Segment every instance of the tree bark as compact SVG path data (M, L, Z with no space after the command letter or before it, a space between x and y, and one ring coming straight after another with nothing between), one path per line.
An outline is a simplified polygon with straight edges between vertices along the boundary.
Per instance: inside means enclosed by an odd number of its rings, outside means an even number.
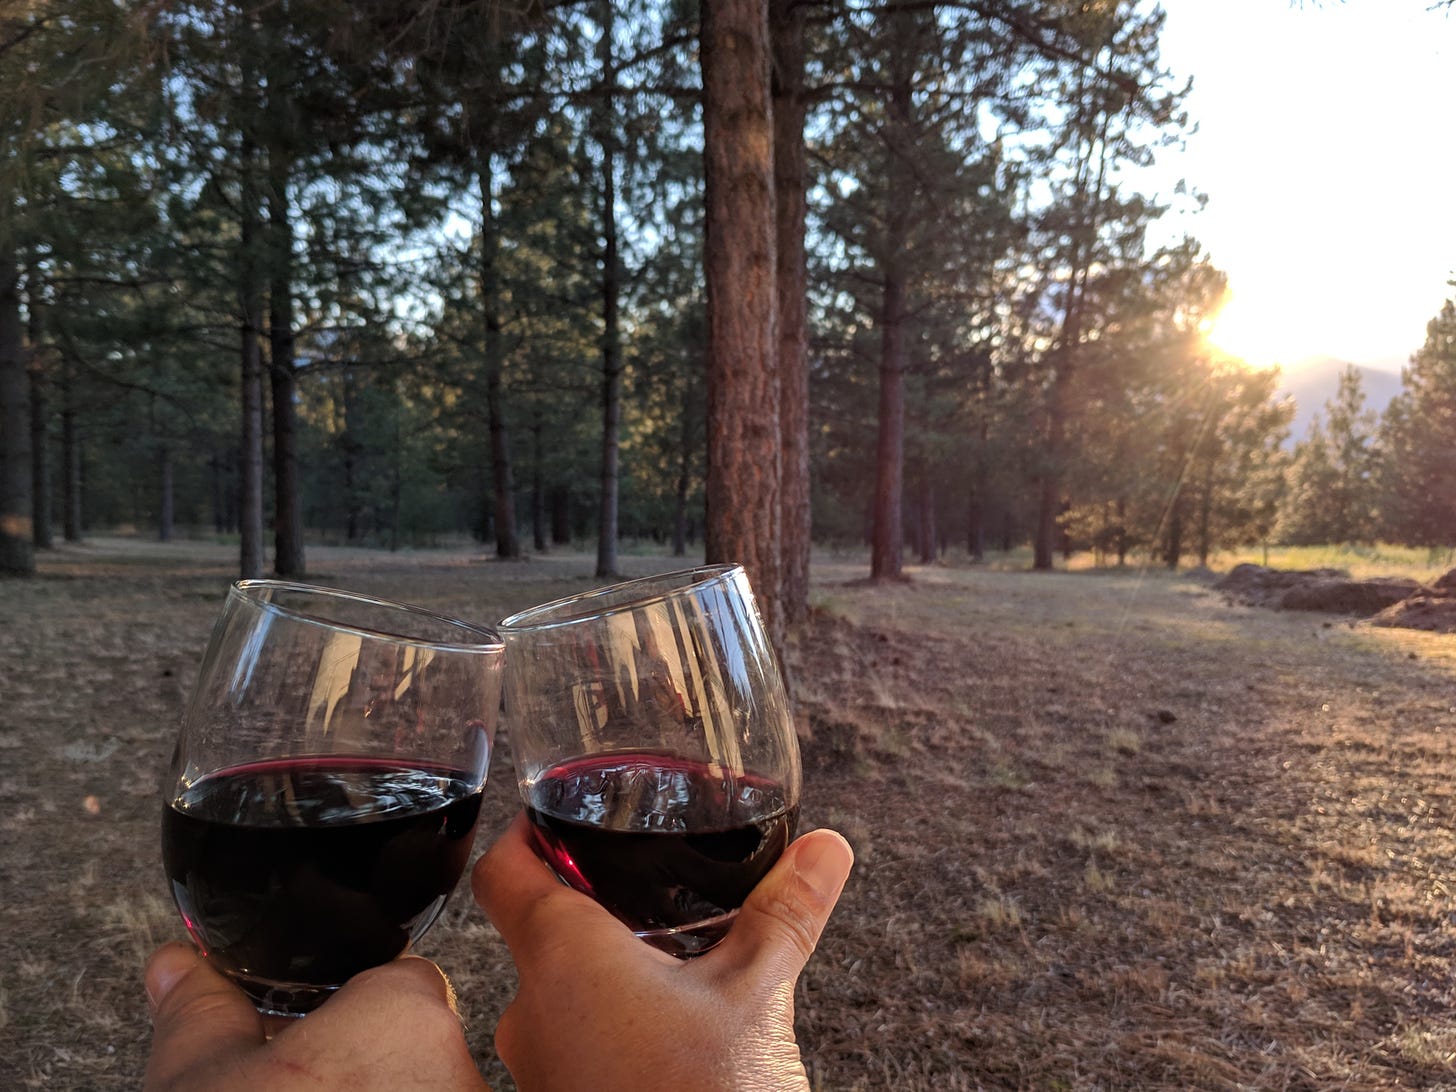
M967 535L966 544L969 557L974 562L983 562L985 550L985 506L982 492L978 488L972 492L967 505Z
M1047 395L1046 418L1041 470L1037 478L1038 490L1037 523L1034 540L1034 570L1049 570L1053 568L1053 557L1058 541L1058 519L1063 507L1061 479L1066 443L1066 392L1070 384L1081 334L1078 261L1079 249L1074 247L1072 253L1073 276L1069 284L1060 344L1057 350L1056 369Z
M786 627L800 627L808 617L812 521L810 480L807 273L805 242L807 159L804 137L807 103L804 86L806 5L801 0L770 0L776 237L776 305L782 461L781 497L782 547L781 601Z
M391 409L393 429L390 464L390 490L389 550L394 553L399 550L401 543L401 523L403 484L403 439L399 405L397 400Z
M1207 565L1212 549L1213 520L1212 515L1214 497L1213 470L1214 451L1210 451L1204 460L1197 517L1197 554L1200 565Z
M520 551L515 514L514 482L508 431L504 413L502 332L499 305L500 288L497 267L498 234L493 203L493 152L487 132L488 121L476 135L477 176L482 213L480 265L480 293L485 332L484 341L483 368L486 384L486 406L491 457L494 524L497 556L503 559L519 558Z
M1118 567L1125 567L1128 548L1127 523L1127 504L1125 496L1118 496L1116 503L1116 514L1117 524L1115 534L1116 555Z
M922 564L934 563L938 555L938 535L935 505L935 492L927 474L920 482L918 511L919 523L919 556Z
M772 643L782 650L784 632L781 587L781 464L775 313L776 266L767 0L707 0L701 5L700 49L703 89L705 192L705 262L707 306L708 448L706 554L708 562L740 562L749 574Z
M22 346L18 264L5 217L0 212L0 575L29 576L35 573L28 380Z
M1054 390L1049 396L1051 400L1047 410L1048 419L1043 451L1044 465L1037 479L1037 522L1033 544L1034 555L1033 568L1037 570L1049 570L1053 568L1057 528L1056 518L1059 510L1061 495L1060 474L1057 465L1062 456L1062 437L1064 426L1060 399L1055 389L1059 384L1054 381Z
M82 494L82 464L80 442L76 421L77 412L74 402L70 361L64 361L62 373L61 444L62 500L62 523L65 542L81 542L83 529Z
M913 104L908 60L902 47L892 59L895 72L887 99L886 141L889 159L884 249L879 260L883 279L880 323L881 341L875 493L871 556L871 580L890 581L902 579L904 500L904 375L906 368L905 328L908 285L904 265L913 210L906 196L914 190L907 160L913 140L911 123ZM893 12L889 16L892 34L903 15Z
M538 414L533 420L531 427L532 453L532 475L530 497L530 505L533 545L536 552L543 553L549 549L546 528L546 505L542 442L543 424Z
M288 193L290 166L286 152L276 140L268 149L269 312L269 371L272 415L274 490L274 573L281 577L302 577L305 573L302 509L300 504L295 401L296 395L295 335L293 330L292 263L293 238ZM270 109L278 93L270 87Z
M1037 530L1034 545L1034 569L1051 570L1058 536L1058 517L1063 509L1062 478L1066 454L1067 402L1073 373L1078 365L1083 331L1083 306L1091 267L1095 260L1096 240L1108 163L1108 114L1101 114L1095 132L1089 127L1077 133L1080 148L1075 177L1074 203L1067 262L1068 275L1061 334L1056 349L1056 371L1050 387L1043 474L1040 481Z
M52 487L50 451L49 412L47 382L40 356L40 339L32 336L29 372L29 384L31 431L33 545L38 549L49 549L53 547ZM31 304L33 315L38 306L33 298Z
M238 303L240 314L240 348L241 412L239 457L240 479L240 574L244 579L261 577L264 563L263 528L263 413L261 348L262 314L260 275L257 250L260 244L260 227L255 188L249 182L256 169L255 152L250 140L244 137L241 161L244 179L239 259Z
M602 377L601 398L602 420L596 577L607 578L617 575L617 547L619 504L619 447L622 373L619 304L621 278L616 203L615 84L617 79L612 40L614 24L612 3L599 4L599 16L602 26L599 50L605 99L594 118L601 155L602 247Z
M548 498L551 541L555 545L569 545L572 539L571 496L569 489L559 485L551 490Z
M355 386L353 376L346 368L340 378L342 396L340 402L343 412L343 426L340 432L340 442L344 460L345 537L347 542L356 542L361 534L362 511L359 482L359 458L364 447L356 437L356 431L359 427Z
M1179 566L1183 548L1184 492L1180 489L1171 506L1165 542L1164 555L1164 562L1170 570L1176 570Z
M270 363L269 373L271 389L275 502L274 516L275 574L281 577L302 577L306 571L299 483L295 402L297 386L295 366L290 359L280 366L275 356ZM275 347L274 352L285 351L291 358L291 341L288 350L278 349L272 337L273 323L280 320L275 310L270 321L270 340Z
M678 469L676 479L674 502L673 541L673 556L680 557L686 555L688 532L688 500L690 491L693 459L693 435L692 412L695 389L693 375L689 371L684 386L683 403L680 410L679 429Z
M892 581L902 578L903 531L904 407L903 383L906 359L904 344L904 285L897 268L886 269L881 308L881 356L879 370L878 426L871 565L871 580Z
M988 377L983 372L977 397L977 447L974 458L971 490L967 513L967 548L972 562L984 562L986 541L987 503L989 488L989 432L988 411L986 406Z

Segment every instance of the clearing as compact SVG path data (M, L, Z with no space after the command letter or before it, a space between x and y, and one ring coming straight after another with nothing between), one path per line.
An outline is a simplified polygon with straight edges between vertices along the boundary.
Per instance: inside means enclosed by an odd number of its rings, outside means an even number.
M799 1036L817 1089L1456 1089L1454 763L1456 756L1456 637L1352 624L1324 615L1233 606L1202 583L1161 573L1027 573L951 567L915 568L908 586L864 587L864 560L815 559L815 620L789 656L803 715L806 824L836 826L855 844L859 867L799 990ZM182 935L158 865L159 780L180 708L235 561L231 547L102 540L45 554L36 581L0 583L0 1088L136 1088L150 1034L138 969L155 943ZM394 554L313 548L310 579L415 601L482 621L594 583L590 558L565 555L501 564L464 550ZM513 970L495 933L462 890L422 948L455 978L477 1053L495 1089L513 1087L491 1053L494 1020L512 994ZM481 827L484 845L518 807L503 738ZM629 576L680 566L680 558L625 558Z

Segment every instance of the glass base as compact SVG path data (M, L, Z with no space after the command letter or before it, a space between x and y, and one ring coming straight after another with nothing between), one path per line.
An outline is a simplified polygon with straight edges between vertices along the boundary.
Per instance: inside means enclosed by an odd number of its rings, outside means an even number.
M718 944L727 934L739 911L735 909L723 914L686 925L654 930L634 931L634 935L655 947L678 958L685 959L703 954Z
M244 992L262 1015L294 1018L303 1016L315 1010L339 989L339 985L322 985L279 982L229 971L225 971L226 976Z

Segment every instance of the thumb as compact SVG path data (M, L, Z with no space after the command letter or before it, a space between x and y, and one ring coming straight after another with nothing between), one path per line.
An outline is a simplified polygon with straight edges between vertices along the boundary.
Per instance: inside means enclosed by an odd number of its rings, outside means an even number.
M186 944L174 943L165 945L153 954L146 967L145 980L154 1020L153 1047L146 1074L146 1089L159 1090L170 1087L198 1063L242 1054L264 1042L265 1036L262 1019L247 998Z
M781 859L748 896L725 942L701 958L733 967L751 961L767 965L783 982L795 979L806 964L843 889L853 864L853 851L845 839L833 830L821 829L805 834L790 845Z

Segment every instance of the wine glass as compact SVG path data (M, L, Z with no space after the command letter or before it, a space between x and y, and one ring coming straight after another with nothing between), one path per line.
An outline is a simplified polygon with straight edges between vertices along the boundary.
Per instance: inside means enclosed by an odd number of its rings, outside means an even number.
M505 712L518 780L538 852L562 881L594 898L648 942L681 958L702 953L723 938L746 897L795 835L802 782L798 746L781 673L741 565L701 567L618 584L532 608L506 619L497 626L506 646Z
M269 1015L302 1016L359 971L390 961L413 945L438 917L467 862L474 838L498 715L503 648L495 632L415 607L339 590L272 580L246 580L231 586L205 654L167 775L162 832L164 866L179 912L199 951Z

